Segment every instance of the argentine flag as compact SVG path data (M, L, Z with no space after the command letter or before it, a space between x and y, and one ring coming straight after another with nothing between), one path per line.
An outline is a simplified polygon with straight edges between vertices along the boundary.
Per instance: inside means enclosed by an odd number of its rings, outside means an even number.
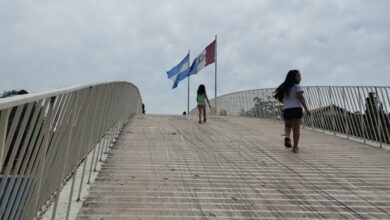
M173 80L174 82L172 89L176 88L179 82L187 77L188 77L189 65L189 52L184 59L178 64L170 70L166 72L169 79Z

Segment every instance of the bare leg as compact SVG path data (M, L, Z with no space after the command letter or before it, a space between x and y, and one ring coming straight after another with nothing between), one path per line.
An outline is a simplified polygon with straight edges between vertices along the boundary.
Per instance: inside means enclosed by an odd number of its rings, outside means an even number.
M206 116L206 107L203 107L203 112L204 118L203 116L204 121L205 123L207 119Z
M199 122L201 122L202 109L199 105L198 108L198 112L199 118Z
M292 127L292 120L285 120L285 136L289 138L290 138L290 135Z
M294 139L293 142L294 142L293 147L293 152L297 153L299 150L298 143L299 145L300 133L300 129L301 119L293 119L292 122L293 138Z
M291 141L290 136L292 124L291 126L291 120L285 120L285 131L284 146L288 148L292 147L291 146Z

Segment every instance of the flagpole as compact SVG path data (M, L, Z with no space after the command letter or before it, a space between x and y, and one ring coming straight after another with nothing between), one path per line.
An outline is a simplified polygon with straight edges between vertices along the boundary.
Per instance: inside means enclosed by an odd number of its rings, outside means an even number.
M189 110L190 94L190 76L188 76L188 89L187 104L187 114L189 114ZM189 57L189 61L191 60L190 57L190 50L188 51ZM190 62L188 62L188 71L190 67Z
M215 35L215 96L214 100L215 104L214 102L215 108L215 114L218 115L217 104L217 35Z

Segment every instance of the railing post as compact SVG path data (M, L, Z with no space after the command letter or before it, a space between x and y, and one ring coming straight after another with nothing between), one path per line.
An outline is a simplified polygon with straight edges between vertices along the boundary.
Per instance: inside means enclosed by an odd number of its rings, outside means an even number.
M48 103L49 101L48 111L44 126L44 140L43 145L41 151L40 160L41 164L37 183L37 187L36 191L34 204L33 209L34 207L33 212L35 218L38 210L38 205L39 197L42 185L43 172L45 167L45 165L46 155L49 143L50 133L50 128L52 119L53 109L54 104L56 97L52 97L47 99Z
M100 131L99 131L101 138L99 142L98 141L98 146L95 146L95 148L97 148L95 165L94 166L94 170L92 171L96 172L97 170L97 165L99 161L99 155L101 151L102 146L104 141L105 135L105 123L104 116L106 113L106 108L108 108L108 107L107 103L109 98L107 93L109 89L107 87L109 86L105 86L103 92L104 96L102 104L100 108L100 115L99 120L100 126Z
M336 106L333 102L333 98L332 87L329 86L330 101L331 103L331 114L332 126L333 134L336 135L335 121L335 117L336 115L334 110L334 106Z
M3 166L4 159L5 155L4 156L6 140L7 132L8 121L10 109L6 109L2 111L1 110L0 123L0 173ZM0 193L2 193L3 189L0 189Z
M361 93L359 88L357 88L358 92L359 100L358 98L360 109L360 113L361 111L360 118L360 127L362 132L363 142L366 143L365 127L364 116L364 105L362 99Z
M83 168L82 172L82 176L81 177L79 189L78 196L76 200L78 202L80 201L81 193L83 184L84 178L86 167L86 166L88 159L88 154L87 154L84 160Z
M107 136L106 138L107 144L105 147L104 144L101 150L100 159L101 163L103 160L103 153L107 153L107 150L111 143L111 131L113 126L112 124L112 120L113 116L111 114L111 117L107 117L105 121L105 124L109 125L105 128L107 129L105 136ZM117 89L113 89L113 90L110 95L110 103L107 111L110 112L112 111L114 103L115 103L115 90ZM104 149L105 148L107 149Z
M57 192L54 205L51 218L53 220L55 219L57 209L59 200L60 192L61 189L63 184L62 180L64 179L66 168L68 161L68 157L71 140L72 140L74 123L75 119L75 112L77 108L78 102L78 98L77 93L70 104L71 106L72 107L70 111L71 111L68 124L69 124L68 129L68 137L67 139L65 159L61 176L61 182L59 187L58 188L58 192Z
M101 140L98 142L98 146L95 146L98 148L96 153L96 157L93 171L96 172L97 172L97 167L99 160L99 156L100 150L102 146L103 143L102 143L104 140L104 135Z
M80 116L84 114L84 118L82 122L80 124L82 127L81 133L78 141L81 142L78 147L76 156L77 158L76 162L74 165L72 173L73 173L72 182L70 193L69 197L67 210L66 217L65 219L68 220L70 212L73 194L75 182L76 181L78 166L78 162L80 158L81 150L83 146L84 138L86 127L88 121L88 117L85 116L90 110L91 106L91 99L92 87L90 87L87 92L88 92L86 100L84 105L84 109L81 109L80 114Z
M309 88L308 86L307 91L308 96L307 94L307 100L310 107L312 108L312 102L311 98L312 100L310 93L309 95L310 91L310 86ZM314 115L310 115L312 116L309 116L309 125L314 131L313 121Z
M7 133L8 121L10 109L6 109L2 111L1 110L0 121L0 176L2 175L1 171L2 171L4 159L2 158L5 158L4 152L5 152L6 141ZM3 195L3 186L6 184L1 184L0 187L0 196ZM8 177L4 175L3 177L3 181L6 182ZM3 213L0 212L0 217L1 217Z
M121 122L121 118L118 115L120 114L115 114L116 116L116 118L114 118L114 123L112 137L111 143L113 145L109 147L113 147L115 142L116 142L118 136L119 128ZM117 95L117 98L115 102L115 109L117 111L119 110L120 96L121 95ZM120 87L117 92L116 90L117 93L120 93Z
M90 168L89 173L87 184L90 184L91 182L91 173L92 175L94 161L96 149L97 147L97 143L96 143L93 148L93 152L92 155Z
M385 92L387 95L387 91L386 88L381 88L380 93L381 91L381 96L383 104L381 106L381 112L383 119L383 121L381 121L381 125L383 130L383 138L382 140L383 144L389 144L390 137L389 135L390 127L388 126L389 118L390 115L386 115L385 112L389 112L388 108L388 104L390 104L388 101L386 105L386 101Z
M112 133L113 127L112 127L108 129L107 138L107 144L105 146L104 150L104 154L108 154L108 150L111 145L112 139ZM101 156L101 161L103 161L103 159Z
M343 87L343 99L344 115L344 120L345 124L344 127L345 125L344 129L346 130L344 130L347 136L347 139L349 139L349 129L347 117L347 113L346 100L346 96L345 87Z
M319 113L321 117L321 126L323 133L325 133L324 124L324 109L322 109L323 105L322 107L322 101L320 91L320 87L317 87L317 93L319 101L319 109L320 109Z
M356 117L356 110L360 108L359 107L357 104L358 102L357 98L356 87L351 87L349 91L349 95L350 101L351 109L354 109L354 112L352 112L351 124L351 129L350 129L352 137L353 136L360 137L359 134L359 127L360 125L358 121L358 119L360 118Z
M92 143L93 138L94 136L94 132L91 130L88 143L87 143L88 145L92 144L93 146L93 151L91 161L90 171L89 174L87 184L90 184L91 175L93 166L95 153L97 145L97 143ZM101 88L97 88L98 91L97 91L95 104L94 111L92 118L92 123L91 128L94 129L95 129L96 121L96 116L98 112L97 111L99 107L100 94ZM82 183L80 186L79 196L78 194L78 199L80 199L81 187ZM85 166L83 169L83 176L85 171ZM86 159L88 157L87 155ZM88 151L89 153L89 148Z
M87 148L86 151L87 152L85 157L83 167L80 183L79 189L78 196L76 200L78 202L80 201L81 193L83 185L86 166L88 159L89 151L89 147L91 143L91 140L93 132L92 131L95 125L95 121L94 118L96 114L97 108L98 91L94 92L92 88L91 90L91 96L93 97L90 102L91 104L90 106L94 105L93 110L94 108L94 113L88 118L85 119L90 122L91 122L91 125L89 129L89 139L85 138L85 140L88 140L86 144L83 143L82 148ZM93 163L93 159L92 162L90 163ZM97 93L96 95L94 94ZM95 99L96 96L96 101Z
M11 210L10 219L20 219L20 215L26 215L34 217L34 197L35 193L33 191L33 185L37 182L32 180L30 177L31 181L25 181L22 183L18 180L15 187L20 189L24 189L25 193L18 194L14 200L19 204L19 208ZM42 126L42 131L39 129L35 129L31 142L36 143L37 140L41 144L44 134L44 119L45 117L43 113L48 109L48 103L47 99L39 100L36 106L40 107L38 111L40 111L37 115L38 119L37 125ZM27 163L23 163L20 173L26 176L34 176L38 171L39 157L38 153L40 144L36 144L35 144L33 149L29 150L26 155L26 157L33 158L34 162L37 165L27 167ZM26 204L26 200L30 200L28 204ZM26 192L25 188L30 192ZM43 108L43 112L41 111Z
M377 112L377 129L379 138L380 148L382 148L382 130L380 114L379 103L378 96L379 98L379 92L378 94L377 89L375 86L375 90L376 98L374 102L375 108Z
M110 129L109 124L110 122L109 117L105 117L103 120L104 131L102 132L104 133L101 144L100 153L97 154L100 155L100 158L96 158L101 162L103 161L103 155L105 151L105 148L108 141L109 143L109 131ZM110 92L108 102L109 103L107 107L106 112L110 112L112 104L113 93L111 90L111 94Z

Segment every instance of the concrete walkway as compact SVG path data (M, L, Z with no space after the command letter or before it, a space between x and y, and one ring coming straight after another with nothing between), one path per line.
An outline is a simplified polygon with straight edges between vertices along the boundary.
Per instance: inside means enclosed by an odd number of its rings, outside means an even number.
M198 124L195 116L173 116L147 115L136 118L124 129L117 143L111 151L78 215L79 220L96 219L284 219L390 219L390 151L383 150L343 139L307 130L302 130L301 150L299 154L294 154L282 144L282 124L259 119L232 117L209 118L207 124Z

